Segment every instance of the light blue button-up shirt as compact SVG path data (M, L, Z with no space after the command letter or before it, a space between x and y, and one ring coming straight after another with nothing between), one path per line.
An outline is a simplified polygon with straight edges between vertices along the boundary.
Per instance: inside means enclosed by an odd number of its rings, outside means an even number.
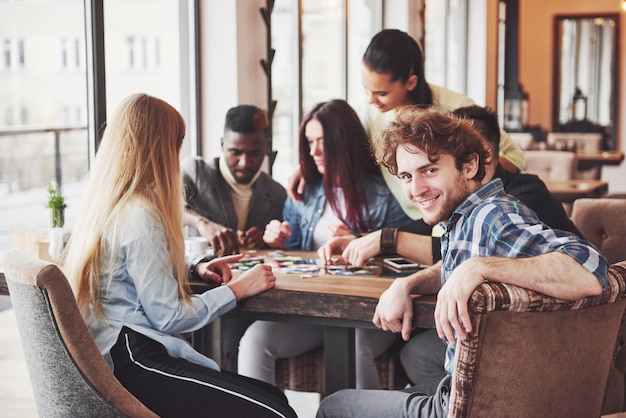
M163 344L171 357L184 358L194 363L219 370L216 362L194 350L189 343L177 334L195 331L237 306L235 296L228 286L221 286L191 297L191 304L178 299L178 284L167 261L168 247L163 226L158 217L143 203L137 200L129 204L125 213L120 215L121 222L117 231L108 231L100 284L100 299L105 311L105 321L87 319L88 326L101 352L112 368L110 350L117 340L122 326L126 326ZM114 235L116 244L113 251L111 245Z

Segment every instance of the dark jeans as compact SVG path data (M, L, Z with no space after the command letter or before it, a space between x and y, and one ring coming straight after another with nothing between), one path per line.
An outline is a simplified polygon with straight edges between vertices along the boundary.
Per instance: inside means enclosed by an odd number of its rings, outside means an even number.
M409 379L422 393L429 394L433 394L442 378L446 375L444 367L447 345L439 338L435 329L418 329L413 331L412 335L409 341L405 343L401 350L400 355L401 363Z
M296 414L289 405L283 393L275 387L264 382L227 372L218 371L192 363L184 359L170 357L163 345L124 326L116 343L111 350L114 367L114 373L121 383L145 405L161 417L274 417L287 417L296 418Z

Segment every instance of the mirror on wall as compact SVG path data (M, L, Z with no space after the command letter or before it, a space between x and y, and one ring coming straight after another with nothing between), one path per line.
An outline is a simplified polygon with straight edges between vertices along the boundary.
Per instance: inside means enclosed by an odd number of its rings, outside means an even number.
M616 150L617 117L619 48L618 44L619 16L615 15L559 15L555 17L554 38L554 56L553 131L562 132L599 132L603 134L604 141L603 148L609 150Z

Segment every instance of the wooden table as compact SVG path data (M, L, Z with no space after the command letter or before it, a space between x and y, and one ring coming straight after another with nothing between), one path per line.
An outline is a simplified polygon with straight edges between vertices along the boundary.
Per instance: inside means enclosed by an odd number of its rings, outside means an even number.
M551 193L560 201L563 202L570 203L579 198L589 198L600 197L604 195L608 192L608 183L601 180L569 180L565 181L547 181L546 184Z
M577 159L580 163L595 164L618 165L623 161L624 157L624 153L621 151L597 151L595 152L578 152L576 155Z
M375 328L372 322L373 315L381 293L388 288L394 277L382 277L379 270L375 276L342 276L323 274L309 278L301 278L301 274L288 274L276 271L276 288L239 302L237 307L226 315L235 318L292 322L319 325L324 327L325 373L325 386L327 395L343 388L355 388L355 379L354 328ZM414 326L424 328L434 327L434 318L435 296L424 296L414 295ZM210 327L197 337L194 346L213 358L222 358L219 349L219 331ZM209 286L204 283L193 282L192 287L195 292L206 290ZM309 259L317 256L313 253L299 253L289 252Z

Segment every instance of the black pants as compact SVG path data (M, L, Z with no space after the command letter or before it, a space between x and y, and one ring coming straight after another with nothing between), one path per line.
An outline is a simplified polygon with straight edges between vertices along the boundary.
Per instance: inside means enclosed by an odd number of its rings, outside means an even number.
M118 339L111 351L115 375L125 387L149 408L161 417L235 417L287 417L296 418L296 414L289 405L283 393L275 387L264 382L227 372L218 371L195 364L183 359L170 357L163 345L124 326Z

